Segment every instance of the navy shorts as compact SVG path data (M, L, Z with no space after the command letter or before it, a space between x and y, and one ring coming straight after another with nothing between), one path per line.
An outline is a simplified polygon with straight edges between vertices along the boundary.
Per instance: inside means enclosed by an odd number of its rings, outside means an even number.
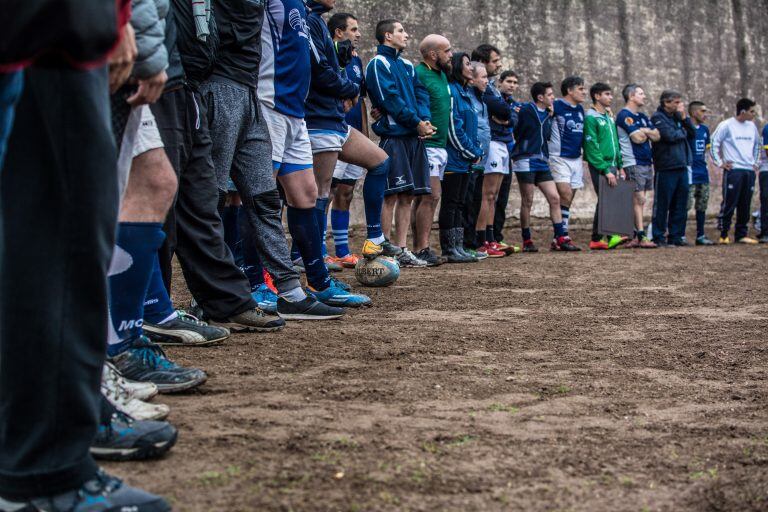
M390 170L388 178L388 184L384 195L390 195L405 192L409 192L415 195L424 195L431 194L430 179L430 169L426 149L422 140L417 137L400 137L396 138L381 138L380 146L390 158Z
M554 181L553 176L550 170L545 171L539 171L519 172L515 172L518 180L518 183L533 184L537 185L549 181Z

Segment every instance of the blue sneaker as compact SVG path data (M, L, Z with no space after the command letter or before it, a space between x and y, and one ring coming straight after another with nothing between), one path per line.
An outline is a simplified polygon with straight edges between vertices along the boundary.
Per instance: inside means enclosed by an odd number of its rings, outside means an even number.
M262 310L269 313L277 313L277 304L278 296L270 289L266 283L259 284L259 286L252 290L251 294L258 307Z
M343 291L350 292L352 291L352 287L348 284L333 277L330 277L330 278L338 288L342 289Z
M361 307L371 305L371 299L364 295L350 293L339 286L338 281L332 279L329 286L325 290L319 291L313 289L309 286L308 290L317 300L329 306L344 307Z
M169 360L162 349L158 345L153 343L145 336L139 336L128 349L109 359L125 379L143 382L150 382L156 385L160 393L174 393L188 390L203 384L207 379L207 375L202 370L194 368L185 368L178 365Z
M43 512L116 512L122 511L141 512L167 512L172 511L170 505L160 497L123 484L122 481L100 470L94 477L86 482L78 489L51 496L41 496L22 502L16 502L0 499L0 510L6 511Z
M118 461L130 461L159 458L169 451L177 441L178 431L166 421L136 420L118 410L102 396L102 419L99 425L96 437L89 450L95 459Z

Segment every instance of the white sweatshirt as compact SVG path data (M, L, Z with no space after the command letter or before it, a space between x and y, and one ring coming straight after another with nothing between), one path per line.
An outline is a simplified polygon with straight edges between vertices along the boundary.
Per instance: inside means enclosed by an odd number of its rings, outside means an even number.
M741 122L734 118L730 118L720 123L712 136L711 145L711 152L713 160L717 166L721 166L726 162L732 163L734 169L751 170L760 161L760 136L756 124L750 121Z

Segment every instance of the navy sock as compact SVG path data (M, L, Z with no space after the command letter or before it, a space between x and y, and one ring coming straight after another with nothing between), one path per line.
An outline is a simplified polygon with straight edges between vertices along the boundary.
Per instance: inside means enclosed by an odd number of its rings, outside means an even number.
M326 244L327 212L327 208L329 200L328 198L317 198L315 208L316 222L317 222L321 243L321 253L324 258L327 255Z
M706 217L706 212L696 210L696 220L697 238L702 237L705 235L704 229Z
M377 166L368 170L363 186L363 195L367 229L367 239L376 240L383 236L381 225L381 214L390 166L390 158L388 158Z
M476 233L476 243L478 247L482 247L485 243L487 239L486 238L486 231L484 230L477 230Z
M334 239L335 253L337 257L344 257L350 254L348 242L349 230L350 212L347 210L341 210L331 209L331 223L333 239Z
M160 268L158 255L156 251L153 262L153 266L148 289L144 301L144 321L154 324L158 324L170 317L175 312L163 280L163 276Z
M294 243L297 247L303 260L309 285L316 290L325 290L329 285L330 279L322 256L320 234L318 229L315 208L300 209L288 206L287 211L287 222Z
M127 349L132 341L142 334L144 301L148 288L154 260L165 237L161 223L120 222L118 226L116 245L109 271L109 309L110 319L108 337L108 355L113 356Z
M495 242L493 225L487 225L485 231L485 236L487 241L490 242Z
M570 208L565 206L561 205L560 210L561 208L562 222L563 220L564 229L566 234L568 233L569 227Z
M562 236L565 236L565 231L564 224L563 222L555 223L553 222L554 235L556 239Z
M524 241L532 240L531 239L531 232L530 228L522 228L522 236Z

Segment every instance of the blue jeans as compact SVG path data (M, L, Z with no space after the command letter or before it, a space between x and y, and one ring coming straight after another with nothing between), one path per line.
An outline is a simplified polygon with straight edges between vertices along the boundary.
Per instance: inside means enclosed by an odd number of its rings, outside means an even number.
M676 242L681 240L685 235L687 216L687 206L689 191L689 178L686 168L656 172L655 179L655 189L653 215L652 223L653 227L653 240L657 242L661 241Z
M2 167L6 151L8 138L10 134L13 123L15 105L21 93L23 84L23 73L20 71L6 74L0 74L0 170Z

